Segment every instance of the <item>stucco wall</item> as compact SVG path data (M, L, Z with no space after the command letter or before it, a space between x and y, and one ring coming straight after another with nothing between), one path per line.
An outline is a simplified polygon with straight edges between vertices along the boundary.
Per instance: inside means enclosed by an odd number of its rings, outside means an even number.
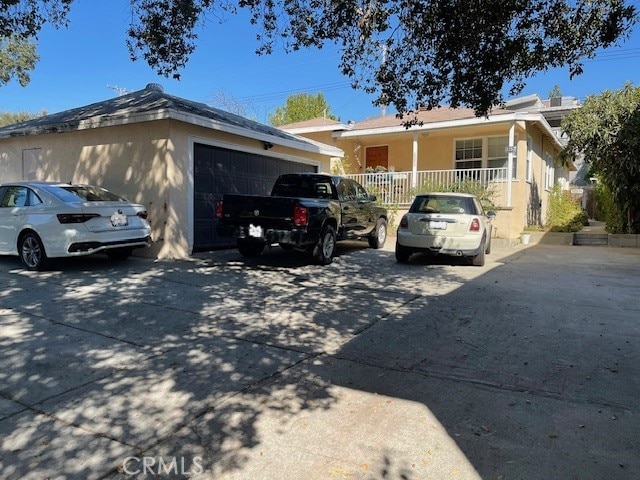
M497 136L507 136L509 129L509 124L500 124L496 125L476 127L417 133L416 138L418 145L418 170L446 170L454 168L454 143L456 139ZM363 173L365 168L366 148L370 147L387 145L389 150L388 157L390 166L394 167L396 171L411 171L413 162L413 132L363 136L358 138L346 137L338 140L336 146L344 150L346 162L350 163L352 167L348 173ZM522 141L524 136L522 132L518 132L518 142ZM304 137L311 136L305 133Z
M41 149L41 158L36 173L37 180L88 183L100 185L135 202L143 204L147 207L152 228L152 237L155 242L165 238L165 226L167 218L166 206L170 200L167 185L167 152L170 148L167 122L156 121L150 123L32 136L17 137L0 140L0 181L22 180L22 152L26 149Z

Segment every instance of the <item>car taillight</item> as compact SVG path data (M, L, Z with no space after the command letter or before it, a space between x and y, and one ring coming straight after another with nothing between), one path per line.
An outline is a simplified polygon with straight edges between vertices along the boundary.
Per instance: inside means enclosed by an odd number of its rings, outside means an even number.
M480 231L480 223L478 219L479 218L473 218L470 225L469 231Z
M216 218L221 219L223 216L223 202L224 201L220 200L216 202L215 210L215 214Z
M136 212L138 213L136 215L141 218L146 220L148 217L148 213L145 209L145 211Z
M399 228L402 229L407 229L408 227L408 219L406 215L404 215L401 219L399 224Z
M58 221L62 224L83 223L93 218L101 216L97 214L57 214Z
M306 226L308 222L307 208L299 205L294 206L293 222L295 226Z

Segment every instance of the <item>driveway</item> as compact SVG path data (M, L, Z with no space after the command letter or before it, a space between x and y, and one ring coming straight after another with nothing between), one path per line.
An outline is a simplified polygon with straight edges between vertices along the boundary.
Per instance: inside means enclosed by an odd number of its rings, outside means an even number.
M391 248L375 251L349 243L330 266L307 265L307 258L275 249L258 259L245 260L235 251L209 252L187 261L154 261L136 258L118 265L97 257L60 263L58 270L39 274L24 272L15 258L0 258L0 431L0 477L10 479L170 478L235 479L543 479L640 479L640 303L640 250L591 247L537 246L494 250L483 268L463 266L454 259L396 265Z

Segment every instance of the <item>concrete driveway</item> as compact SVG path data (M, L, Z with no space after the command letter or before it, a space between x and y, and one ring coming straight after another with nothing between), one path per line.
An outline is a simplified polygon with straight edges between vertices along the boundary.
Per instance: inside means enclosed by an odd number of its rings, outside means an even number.
M0 258L0 476L5 479L173 478L234 479L640 479L640 251L591 247L540 246L493 250L485 267L467 267L454 260L396 265L391 247L380 252L353 245L342 247L335 263L324 268L306 264L308 258L275 250L256 260L246 261L234 251L212 252L187 261L160 262L138 259L115 265L100 257L63 262L56 271L36 274L23 271L15 258Z

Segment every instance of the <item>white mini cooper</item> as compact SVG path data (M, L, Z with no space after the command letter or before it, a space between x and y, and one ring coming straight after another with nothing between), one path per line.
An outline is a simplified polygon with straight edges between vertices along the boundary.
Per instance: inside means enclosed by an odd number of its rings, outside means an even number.
M416 196L407 214L402 217L397 232L397 239L395 251L396 261L405 264L413 253L439 254L464 257L474 266L482 266L485 262L485 255L491 252L491 220L495 217L495 213L491 211L486 214L477 198L471 194L451 193L429 193Z

